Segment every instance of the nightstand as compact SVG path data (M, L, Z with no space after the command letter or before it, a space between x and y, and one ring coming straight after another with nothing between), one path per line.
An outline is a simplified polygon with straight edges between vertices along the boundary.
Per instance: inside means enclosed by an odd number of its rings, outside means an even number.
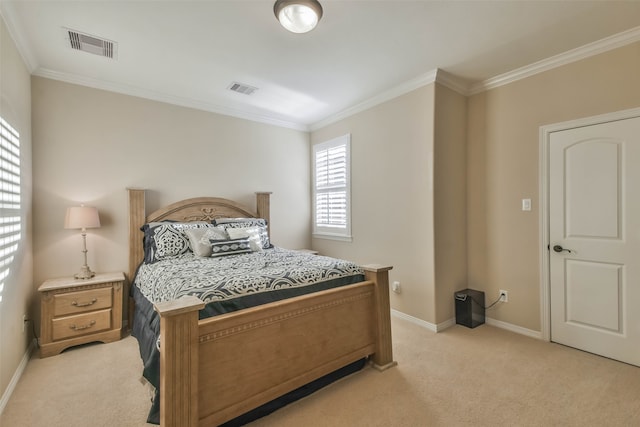
M125 280L123 272L97 274L91 279L77 279L69 277L47 280L38 289L41 296L41 323L40 354L42 358L58 354L69 347L96 341L107 342L117 341L121 338L122 318L122 294Z

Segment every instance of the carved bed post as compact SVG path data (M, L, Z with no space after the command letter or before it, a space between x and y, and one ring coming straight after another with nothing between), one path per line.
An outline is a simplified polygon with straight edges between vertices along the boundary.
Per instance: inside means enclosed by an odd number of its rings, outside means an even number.
M373 264L361 266L365 272L365 279L371 281L375 282L375 291L377 327L376 332L377 336L375 353L372 357L373 365L377 370L383 371L398 364L393 359L393 354L391 334L389 291L389 286L388 271L392 269L392 266L384 266Z
M146 222L145 189L140 189L128 188L129 202L129 261L127 279L127 284L124 290L125 302L128 302L127 319L127 326L129 330L133 327L134 303L133 298L129 297L130 293L130 287L133 282L137 267L142 261L144 252L143 247L142 233L140 231L140 227Z
M138 189L128 188L129 200L129 262L128 279L130 284L133 280L133 277L139 264L140 264L143 258L143 247L142 234L139 229L144 224L146 219L145 202L145 189Z
M199 422L198 403L198 374L199 342L198 311L203 308L205 304L197 298L192 296L187 296L173 301L159 303L154 306L161 318L160 353L160 425L164 427L197 427Z
M273 192L256 192L257 208L257 214L258 218L264 218L267 222L267 231L270 238L271 238L270 229L271 231L270 222L270 196Z

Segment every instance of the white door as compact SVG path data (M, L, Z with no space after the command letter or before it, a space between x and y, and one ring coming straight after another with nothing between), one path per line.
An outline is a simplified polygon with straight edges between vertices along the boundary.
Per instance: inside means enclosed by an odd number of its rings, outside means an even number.
M549 250L551 321L551 340L563 344L635 365L640 366L640 117L550 133L549 154Z

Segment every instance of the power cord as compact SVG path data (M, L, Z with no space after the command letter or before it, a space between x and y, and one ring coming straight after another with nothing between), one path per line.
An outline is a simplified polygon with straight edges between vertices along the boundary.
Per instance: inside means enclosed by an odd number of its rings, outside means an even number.
M501 293L496 301L495 301L488 306L484 306L474 299L471 295L467 294L456 294L456 298L462 301L465 301L467 297L468 298L469 298L475 303L479 306L486 310L492 307L498 303L499 302L500 302L504 294L502 293Z
M33 336L36 342L36 348L40 349L40 340L36 333L35 324L35 322L34 321L30 321L32 326L32 330Z
M25 324L26 323L30 323L31 325L32 333L34 338L36 342L36 348L40 348L40 344L39 337L36 335L35 322L30 319L28 317L24 319Z

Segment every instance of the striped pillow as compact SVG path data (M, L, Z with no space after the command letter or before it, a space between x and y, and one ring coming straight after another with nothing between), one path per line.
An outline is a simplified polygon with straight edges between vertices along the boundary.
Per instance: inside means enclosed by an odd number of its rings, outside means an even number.
M252 251L250 245L250 241L247 237L242 239L224 240L216 240L212 239L210 240L211 246L211 257L217 257L237 254L248 253Z
M214 225L223 227L228 230L230 228L241 228L258 227L262 246L263 249L267 249L272 247L269 237L266 220L261 218L218 218L213 221Z

